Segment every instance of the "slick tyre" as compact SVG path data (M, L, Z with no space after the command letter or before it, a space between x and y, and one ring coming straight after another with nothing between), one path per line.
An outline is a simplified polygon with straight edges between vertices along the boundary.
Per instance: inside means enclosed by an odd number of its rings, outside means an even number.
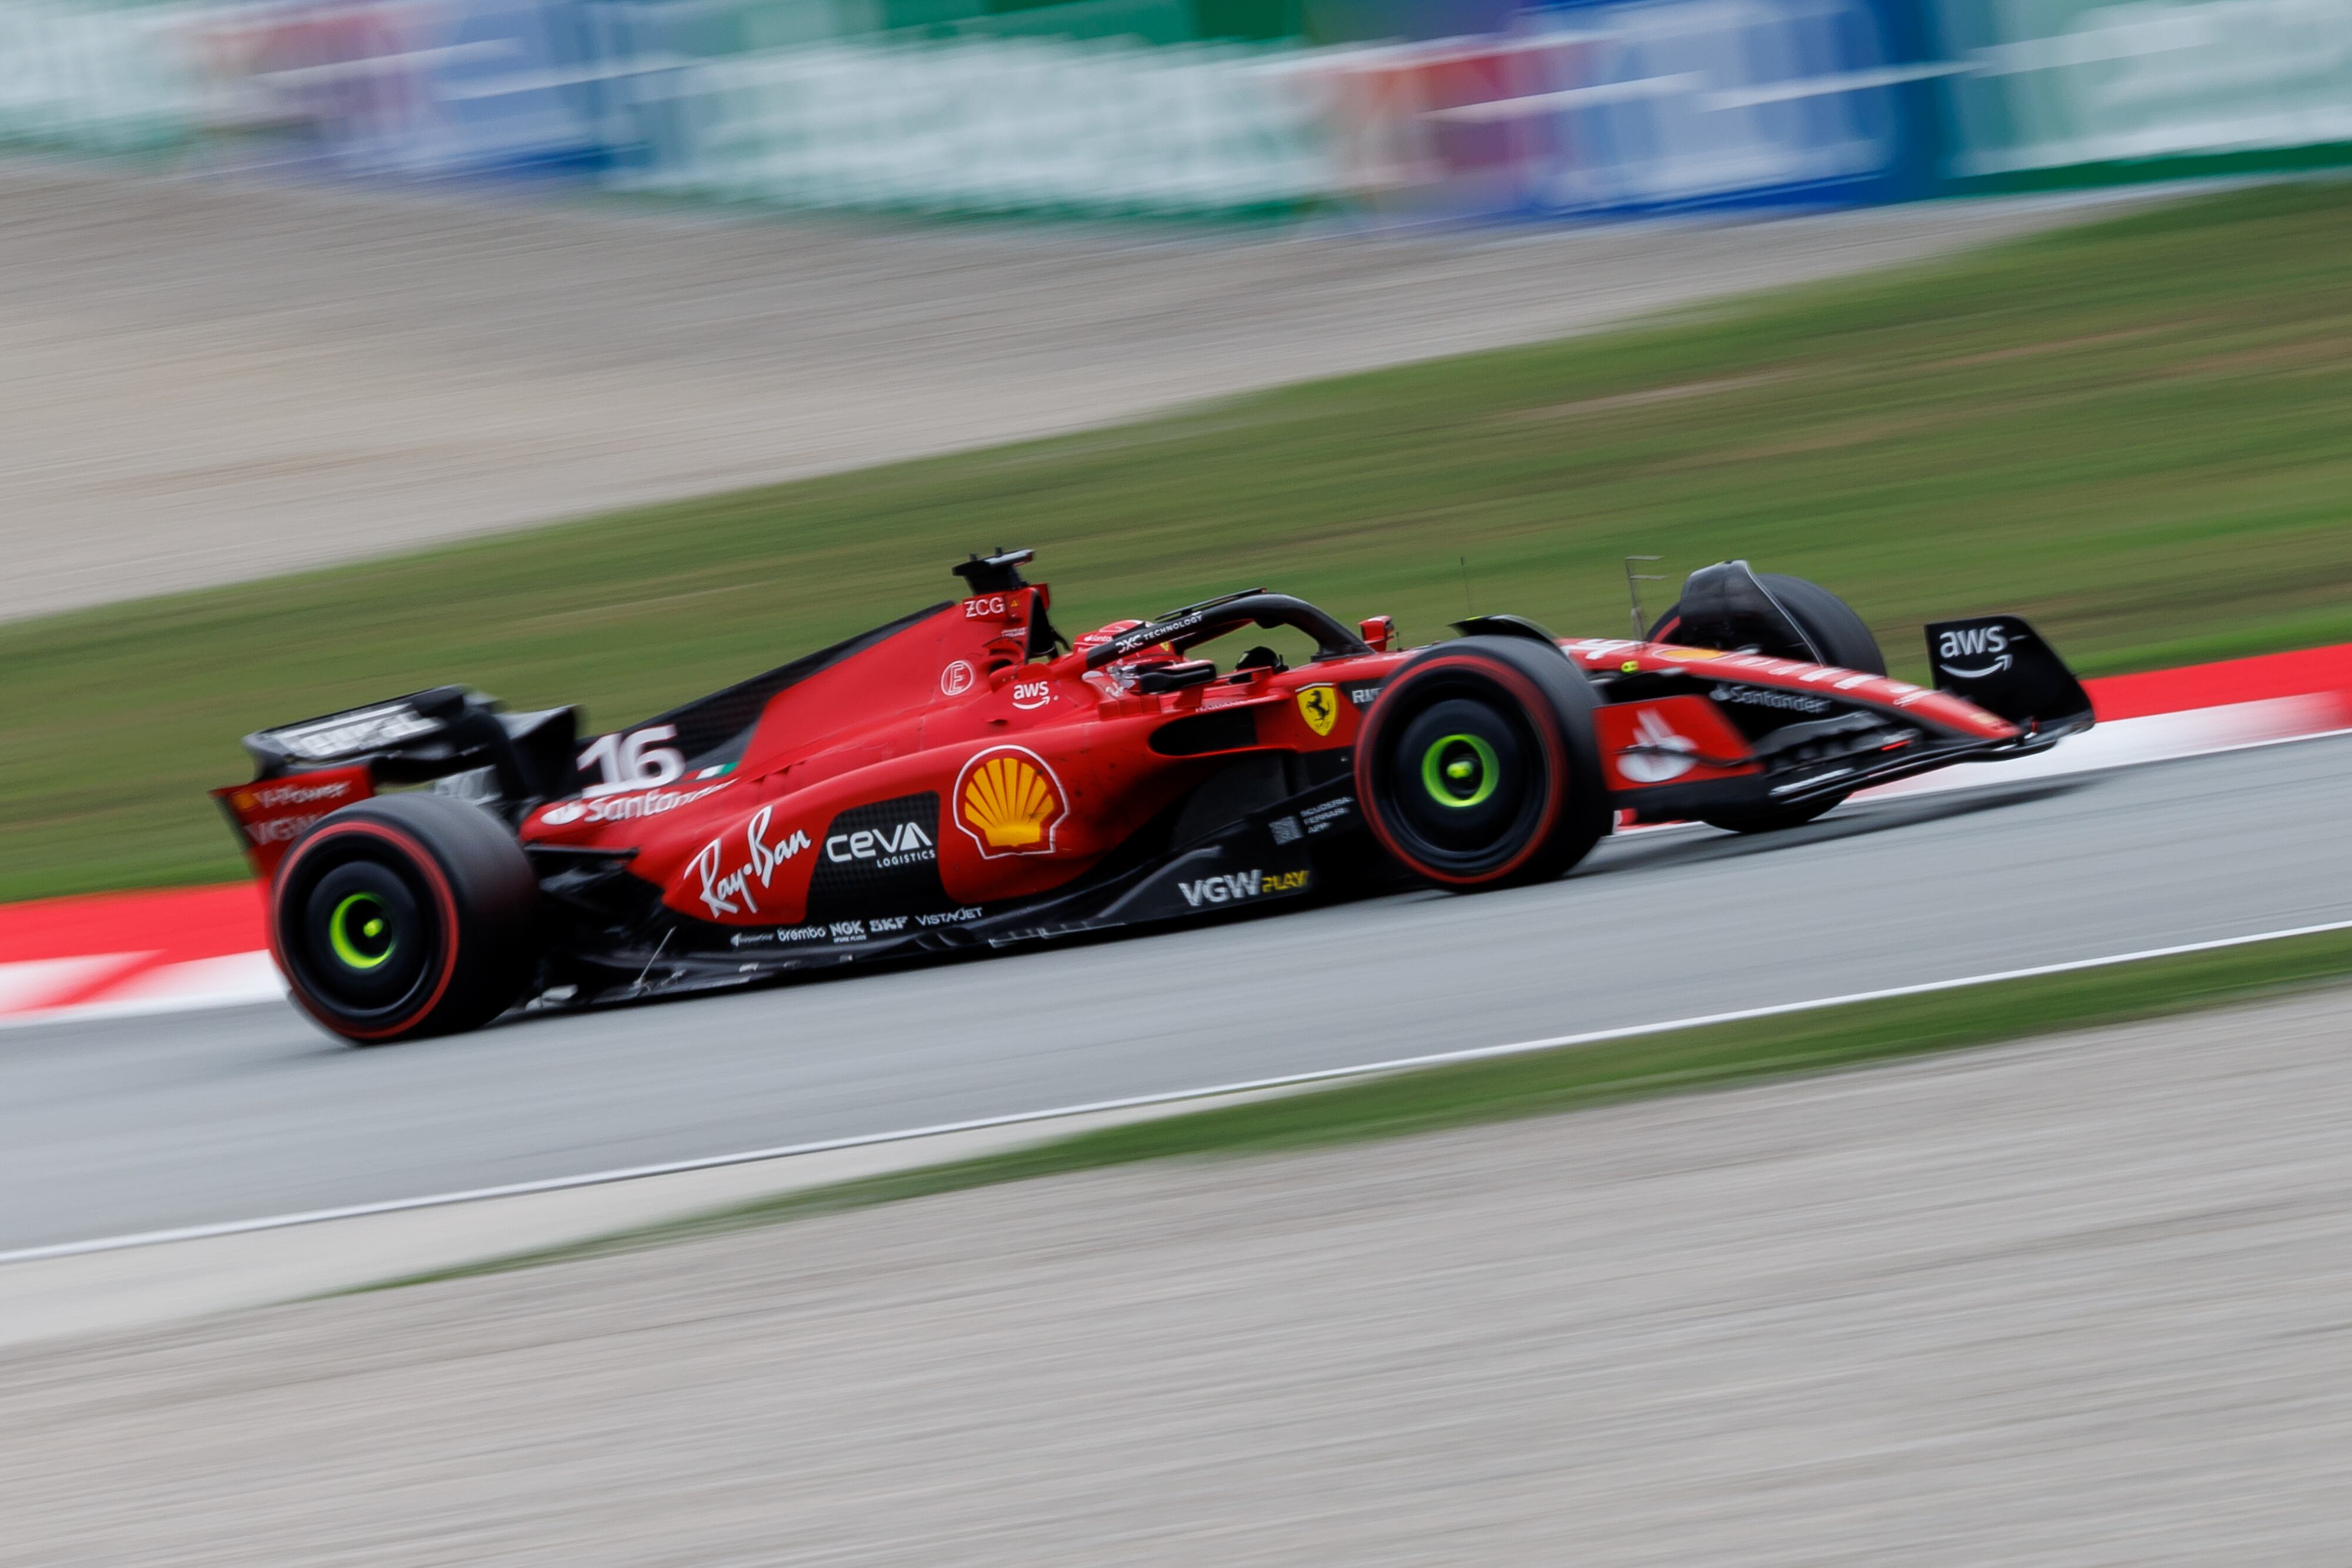
M1884 675L1888 672L1884 654L1866 623L1849 605L1822 587L1807 580L1779 574L1758 574L1758 579L1821 653L1824 663L1857 672ZM1842 795L1790 807L1721 813L1702 819L1710 825L1730 831L1751 833L1782 831L1809 823L1843 802ZM1679 615L1679 604L1663 613L1650 633L1652 641L1671 641Z
M1401 667L1368 712L1354 750L1357 797L1377 841L1405 868L1428 883L1465 891L1534 882L1558 876L1581 860L1610 826L1612 816L1594 736L1595 696L1580 672L1550 646L1511 638L1474 636L1442 644Z
M325 1029L357 1044L372 1045L477 1028L512 1006L534 974L538 964L538 884L520 844L497 819L475 805L445 797L404 793L365 801L328 815L289 851L271 891L269 918L271 946L298 1003Z

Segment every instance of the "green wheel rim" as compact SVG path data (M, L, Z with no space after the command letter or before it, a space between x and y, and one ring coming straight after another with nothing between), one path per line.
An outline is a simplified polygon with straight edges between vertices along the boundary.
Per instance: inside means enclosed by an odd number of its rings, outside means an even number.
M390 928L389 913L380 899L369 893L353 894L338 903L329 923L330 942L338 959L352 969L369 970L380 967L391 957L396 947L396 937Z
M1480 806L1493 796L1498 784L1499 764L1496 751L1485 739L1473 735L1458 733L1441 737L1425 750L1422 765L1422 777L1426 793L1438 803L1456 810Z

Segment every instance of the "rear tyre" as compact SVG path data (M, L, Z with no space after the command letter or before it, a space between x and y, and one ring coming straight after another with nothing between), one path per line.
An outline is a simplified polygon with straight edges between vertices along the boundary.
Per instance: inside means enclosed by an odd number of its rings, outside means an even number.
M1355 747L1354 769L1359 800L1376 840L1408 870L1430 883L1467 891L1558 877L1582 858L1610 826L1611 812L1593 733L1594 695L1581 674L1554 649L1517 639L1475 636L1446 643L1410 662L1391 677L1368 714Z
M328 1030L363 1046L470 1030L496 1017L517 1000L537 968L539 886L519 842L495 818L478 807L442 796L403 794L369 800L330 814L293 846L281 865L270 896L270 942L297 1002Z
M1826 589L1807 580L1779 574L1758 574L1758 579L1821 653L1824 663L1857 672L1884 675L1888 672L1885 657L1867 624L1850 606ZM1702 819L1709 824L1727 831L1747 833L1783 831L1811 822L1844 801L1841 795L1796 806L1724 813ZM1650 632L1652 641L1671 641L1680 604L1666 610Z

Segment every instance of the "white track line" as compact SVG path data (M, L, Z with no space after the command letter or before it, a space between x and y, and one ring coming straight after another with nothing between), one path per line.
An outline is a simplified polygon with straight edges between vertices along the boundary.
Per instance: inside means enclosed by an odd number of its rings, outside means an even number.
M990 1117L454 1192L0 1251L0 1265L254 1232L320 1222L562 1190L1096 1113L1303 1085L1629 1039L1688 1029L1927 994L2336 932L2352 931L2350 919L2063 962L1680 1019Z

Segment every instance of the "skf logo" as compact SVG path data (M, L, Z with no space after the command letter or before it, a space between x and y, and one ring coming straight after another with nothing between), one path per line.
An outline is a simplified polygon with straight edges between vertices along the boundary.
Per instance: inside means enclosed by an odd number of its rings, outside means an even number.
M1318 737L1328 737L1336 726L1339 712L1335 686L1328 685L1316 685L1300 688L1296 695L1298 709L1303 719Z
M955 786L955 820L987 859L1010 854L1052 852L1058 823L1066 813L1066 795L1047 763L1024 748L1006 747L982 752L967 763Z

